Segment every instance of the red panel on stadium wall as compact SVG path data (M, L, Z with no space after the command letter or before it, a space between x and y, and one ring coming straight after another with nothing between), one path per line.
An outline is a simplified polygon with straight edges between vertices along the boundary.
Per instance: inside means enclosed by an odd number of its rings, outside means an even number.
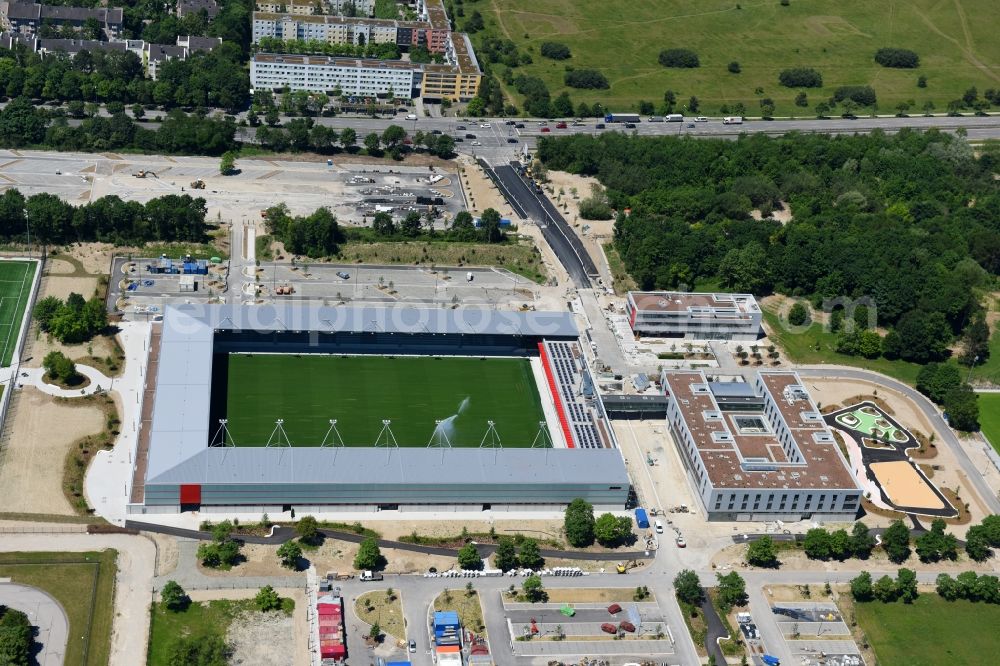
M182 484L180 487L180 504L201 504L201 488L200 484Z

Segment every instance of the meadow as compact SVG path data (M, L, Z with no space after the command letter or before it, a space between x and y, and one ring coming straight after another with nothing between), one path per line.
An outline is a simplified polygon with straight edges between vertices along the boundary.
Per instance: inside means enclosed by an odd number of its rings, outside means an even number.
M837 86L870 85L876 89L879 113L895 113L898 102L914 102L909 114L920 114L928 101L941 113L970 87L977 86L980 96L987 88L1000 88L1000 40L995 40L995 28L1000 22L1000 4L994 0L900 0L892 3L867 0L792 0L784 7L776 0L646 0L635 4L594 0L493 0L466 4L466 16L474 9L481 11L492 34L512 40L531 55L533 63L515 70L544 79L553 97L566 89L575 104L599 102L611 111L637 111L639 99L661 104L665 90L674 90L681 105L694 95L700 100L699 113L719 115L721 106L743 103L749 116L758 115L762 97L774 100L777 115L814 116L816 103L829 99ZM584 90L564 87L565 67L599 69L610 81L610 90ZM908 48L921 56L918 69L887 69L873 62L874 52L881 47ZM793 89L778 85L779 71L794 67L813 67L823 75L823 88ZM687 48L699 54L700 67L693 69L666 69L656 61L660 51L669 48ZM540 45L547 40L562 43L570 47L572 57L561 62L541 57ZM807 92L808 106L798 107L793 101L800 90ZM732 61L740 62L740 74L730 73L726 67ZM927 88L917 88L918 76L927 77Z

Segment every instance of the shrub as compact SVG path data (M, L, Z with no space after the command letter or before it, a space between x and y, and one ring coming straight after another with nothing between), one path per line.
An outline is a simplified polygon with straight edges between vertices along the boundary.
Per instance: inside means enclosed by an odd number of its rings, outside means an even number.
M585 89L606 89L610 87L608 80L601 72L591 69L580 69L566 72L564 79L564 84L572 88Z
M737 74L741 72L741 64L737 61L732 61L728 64L727 69L730 73Z
M254 600L256 606L260 611L265 612L279 610L282 606L281 598L277 593L272 586L268 585L260 589Z
M794 87L817 88L822 87L823 83L822 75L816 70L812 68L794 68L781 71L779 75L779 80L780 84L786 87Z
M380 551L377 541L374 537L369 537L361 542L359 549L353 563L355 569L362 570L378 570L384 568L386 560Z
M459 550L457 557L459 567L463 570L473 570L477 571L483 569L483 563L482 559L473 543L468 543Z
M549 58L555 60L564 60L571 57L571 52L569 47L564 44L556 42L543 42L540 48L540 52L543 57Z
M885 67L896 68L915 68L919 66L919 56L913 51L907 49L883 47L876 52L874 58L877 63Z
M788 320L791 325L800 326L808 324L811 320L810 314L808 309L802 302L795 302L789 310Z
M168 610L175 611L182 610L187 607L189 600L184 590L176 581L170 580L164 586L161 590L161 602Z
M700 66L699 56L696 53L688 49L678 48L662 50L657 58L659 62L663 67L678 68L696 68Z
M877 98L874 89L869 86L841 86L835 90L832 98L834 103L839 103L849 99L862 106L872 106L876 104Z

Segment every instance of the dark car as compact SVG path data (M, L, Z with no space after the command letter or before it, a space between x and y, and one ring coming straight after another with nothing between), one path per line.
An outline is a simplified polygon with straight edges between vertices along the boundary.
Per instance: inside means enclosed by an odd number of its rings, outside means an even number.
M549 127L542 127L540 130L540 132L544 133L548 133L551 131Z
M511 120L507 120L509 121L505 121L505 124L509 126L511 126L515 125L515 121Z
M606 125L603 123L598 123L595 125L595 129L605 129Z
M516 122L515 127L519 129L523 129L525 127L524 123L517 123Z
M456 136L454 137L453 138L454 142L464 142L464 140L462 137Z
M465 134L465 138L470 139L475 139L477 138L475 134L470 133L466 133L468 134Z
M507 143L512 144L516 144L518 143L518 139L513 137L509 137L511 138L507 138Z
M431 132L432 134L437 135L441 135L442 133L442 131L437 129L432 129Z
M346 280L350 278L350 274L344 271L339 271L335 274L340 278Z
M625 123L625 128L631 129L635 129L636 128L636 124L634 123Z
M460 130L464 130L467 129L465 125L457 125L456 129Z

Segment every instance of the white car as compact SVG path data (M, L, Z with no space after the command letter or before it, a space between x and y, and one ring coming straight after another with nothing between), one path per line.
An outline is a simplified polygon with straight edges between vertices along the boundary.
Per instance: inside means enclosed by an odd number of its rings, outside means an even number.
M482 128L490 128L492 124L488 123L483 123L479 126Z
M703 116L700 116L695 118L695 122L708 122L708 118Z
M482 143L479 141L474 141L470 144L473 146L482 146Z

